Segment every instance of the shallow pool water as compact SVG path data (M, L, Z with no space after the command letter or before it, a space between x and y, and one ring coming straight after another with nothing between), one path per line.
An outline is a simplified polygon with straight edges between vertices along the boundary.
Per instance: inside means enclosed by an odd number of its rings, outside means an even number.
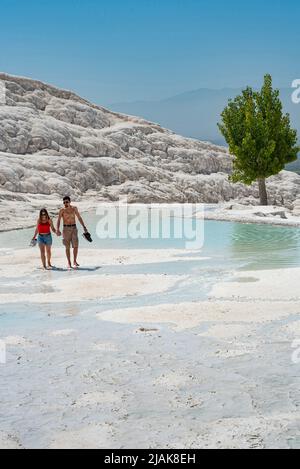
M266 225L249 224L215 221L204 221L204 244L202 249L191 252L192 256L210 257L209 266L243 269L256 270L289 267L296 267L300 265L300 229L293 227L281 227ZM99 239L95 231L99 220L95 214L89 214L84 217L93 238L93 245L81 238L81 248L124 249L185 249L185 242L172 236L168 239L159 238L155 239ZM0 249L13 248L24 248L28 247L33 234L33 229L25 229L0 234ZM54 237L54 249L62 246L61 238ZM195 221L195 229L202 230L202 221ZM174 219L174 226L182 223L182 219Z

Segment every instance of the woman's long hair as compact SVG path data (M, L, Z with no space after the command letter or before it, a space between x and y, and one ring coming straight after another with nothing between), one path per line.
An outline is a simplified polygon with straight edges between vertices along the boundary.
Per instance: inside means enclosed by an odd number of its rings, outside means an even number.
M39 218L39 223L42 223L42 220L43 216L46 216L48 222L50 221L50 217L48 211L44 208L40 211Z

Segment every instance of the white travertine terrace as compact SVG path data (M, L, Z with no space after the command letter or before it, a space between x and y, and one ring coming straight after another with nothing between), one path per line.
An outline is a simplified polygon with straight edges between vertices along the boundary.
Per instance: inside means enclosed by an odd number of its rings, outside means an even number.
M130 202L194 202L215 203L233 200L258 200L258 191L256 185L249 187L239 184L232 184L227 180L233 165L227 149L209 143L182 137L153 123L134 117L115 113L90 103L74 94L34 80L0 74L0 82L5 88L5 104L0 104L0 199L2 203L16 199L30 202L30 195L41 194L50 198L69 194L83 200L96 194L99 199L115 201L127 195ZM268 187L271 204L291 206L300 194L300 176L285 171L269 180Z

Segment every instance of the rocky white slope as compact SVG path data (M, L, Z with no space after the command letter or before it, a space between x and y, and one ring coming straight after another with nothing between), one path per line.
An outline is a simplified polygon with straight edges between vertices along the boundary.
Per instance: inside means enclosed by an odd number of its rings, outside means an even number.
M181 137L155 124L142 119L115 113L94 105L70 92L61 90L37 81L0 74L0 83L6 94L5 104L0 104L0 202L3 208L6 201L18 200L28 202L41 194L45 200L68 194L82 200L93 197L115 201L127 195L130 202L197 202L216 203L233 199L248 200L255 203L259 193L255 184L251 187L228 183L228 176L231 171L231 159L226 149L209 143ZM300 192L300 177L293 173L283 172L278 176L270 179L268 186L272 204L291 206Z

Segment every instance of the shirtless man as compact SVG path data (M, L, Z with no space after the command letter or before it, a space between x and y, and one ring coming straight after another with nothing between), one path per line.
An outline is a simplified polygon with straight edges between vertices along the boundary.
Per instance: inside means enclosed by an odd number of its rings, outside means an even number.
M87 232L87 229L77 207L72 206L70 197L66 196L63 200L64 207L60 210L58 219L57 224L57 235L61 237L60 225L62 219L64 224L63 231L63 243L66 249L66 254L68 262L68 268L72 269L70 249L72 244L73 249L74 259L74 268L80 267L77 261L79 243L78 236L78 230L76 224L76 217L80 223L83 227L84 231Z

